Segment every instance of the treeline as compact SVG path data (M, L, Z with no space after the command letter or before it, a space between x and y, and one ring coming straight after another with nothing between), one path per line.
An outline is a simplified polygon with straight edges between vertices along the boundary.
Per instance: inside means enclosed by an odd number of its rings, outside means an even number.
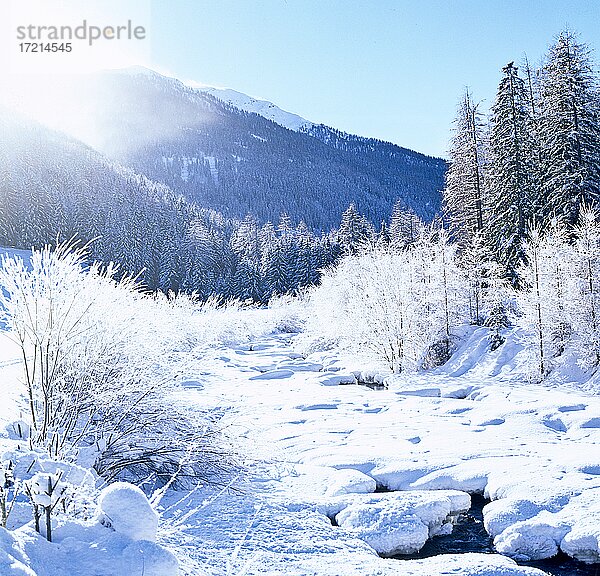
M327 271L320 285L311 294L312 313L307 322L308 346L327 347L333 342L359 355L368 355L383 362L394 372L411 371L443 365L455 350L465 325L482 325L489 328L489 347L492 351L503 344L507 327L517 327L521 343L530 357L528 377L541 380L560 364L577 362L579 368L596 370L600 363L600 226L597 212L584 208L574 226L568 226L556 220L543 232L539 227L531 230L522 245L523 262L516 271L523 284L518 290L503 276L503 270L482 244L465 250L449 240L448 233L442 228L434 226L423 228L415 241L401 248L383 245L344 258L338 266Z
M480 242L486 245L503 266L505 274L517 286L520 281L518 270L525 258L523 242L529 226L534 225L547 229L554 218L558 218L568 226L574 226L583 207L597 205L600 189L600 99L598 89L598 77L590 58L590 50L572 31L566 30L559 34L538 68L532 67L526 59L520 68L511 62L504 67L494 103L486 122L468 90L460 102L449 152L450 162L444 192L444 210L453 238L463 247Z
M115 164L78 142L0 110L0 245L27 249L46 245L75 236L85 242L90 241L91 258L105 263L117 262L125 273L140 274L140 281L152 290L197 293L203 300L213 296L265 303L275 294L294 293L319 281L321 270L335 263L344 254L355 253L362 245L372 245L380 241L402 243L402 237L416 234L419 219L398 201L390 225L383 225L379 233L352 204L341 216L339 227L324 233L312 232L303 222L295 223L284 213L275 224L268 222L262 226L252 215L239 220L202 208L176 194L172 190Z
M408 371L440 365L447 361L455 348L465 325L490 327L490 350L503 344L507 328L515 327L530 361L530 376L541 380L560 364L595 370L600 366L600 227L597 209L600 189L600 94L588 47L567 30L557 37L540 67L534 70L526 60L521 73L512 61L503 68L496 98L486 122L468 91L461 100L450 147L450 163L444 190L444 223L416 227L416 233L400 242L386 242L383 229L373 250L357 250L327 272L311 297L313 311L306 326L311 347L334 342L359 354L364 352L386 363L390 371Z

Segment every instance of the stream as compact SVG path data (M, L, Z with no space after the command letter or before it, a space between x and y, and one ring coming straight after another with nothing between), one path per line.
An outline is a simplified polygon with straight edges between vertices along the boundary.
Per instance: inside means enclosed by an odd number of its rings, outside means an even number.
M434 537L428 541L418 554L406 555L400 555L393 557L400 560L425 558L442 554L477 553L495 553L492 540L485 530L483 523L483 516L482 509L489 501L479 495L472 495L472 506L469 512L460 515L451 535ZM554 576L600 576L600 564L586 564L575 560L564 554L559 554L553 558L532 562L518 562L518 564L538 568Z

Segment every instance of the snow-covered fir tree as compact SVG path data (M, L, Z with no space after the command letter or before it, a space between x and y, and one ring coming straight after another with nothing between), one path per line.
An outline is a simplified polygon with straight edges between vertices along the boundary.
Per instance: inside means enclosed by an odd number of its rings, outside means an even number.
M342 215L340 226L338 232L338 240L344 254L355 254L372 242L375 236L372 224L363 216L358 211L353 202Z
M531 119L528 107L528 96L525 82L518 74L517 67L511 62L502 69L503 74L491 112L489 139L489 150L486 186L489 197L490 215L485 231L489 243L501 263L505 266L507 275L515 279L515 270L523 259L522 242L526 229L526 225L532 214L532 208L536 201L536 182L534 177L536 170L531 128Z
M395 248L402 248L415 242L418 238L423 224L415 213L403 204L402 200L397 200L393 207L389 229L390 245Z
M482 165L483 161L482 146L483 141L481 116L477 105L473 104L471 95L467 89L459 104L457 115L454 122L454 134L451 140L449 152L450 163L446 176L445 187L443 191L443 205L445 216L449 224L452 237L462 244L468 244L474 235L483 230L484 222L483 195L483 178Z
M559 35L548 53L541 75L541 106L539 124L543 161L541 184L545 214L551 216L555 214L563 216L568 224L575 224L583 203L592 204L597 203L600 192L600 133L598 88L591 61L589 48L583 43L579 42L575 33L566 30Z

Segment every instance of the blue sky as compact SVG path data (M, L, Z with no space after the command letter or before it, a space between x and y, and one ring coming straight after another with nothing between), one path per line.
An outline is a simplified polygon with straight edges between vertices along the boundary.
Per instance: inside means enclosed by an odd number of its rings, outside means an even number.
M525 52L533 63L538 61L556 33L567 25L580 33L583 40L600 51L600 5L595 0L450 0L446 2L431 0L213 0L156 2L152 3L152 63L180 77L234 89L275 102L278 106L312 120L354 133L381 138L431 155L444 155L456 104L465 86L471 86L476 99L492 100L501 67L511 60L520 60Z
M444 155L456 104L465 86L470 86L476 98L491 103L501 67L511 60L519 61L525 52L534 64L541 58L554 35L567 25L580 33L583 40L600 51L600 4L593 0L452 0L447 2L432 0L199 0L174 0L167 2L155 0L152 4L152 63L181 77L213 85L228 87L270 100L288 111L353 133L385 139L431 155Z
M7 4L17 23L80 23L83 17L94 23L121 23L130 18L148 25L148 41L143 43L106 43L85 51L81 46L71 55L50 58L53 64L61 63L70 68L114 67L112 61L125 65L138 62L183 79L234 89L272 101L284 109L352 133L384 139L428 154L445 155L456 105L466 85L486 108L493 99L502 66L512 59L519 62L525 52L533 64L538 62L557 33L567 25L578 32L591 47L600 50L600 0L172 0L10 0ZM20 54L19 71L24 64L46 67L50 62ZM16 48L11 34L3 34L12 47Z

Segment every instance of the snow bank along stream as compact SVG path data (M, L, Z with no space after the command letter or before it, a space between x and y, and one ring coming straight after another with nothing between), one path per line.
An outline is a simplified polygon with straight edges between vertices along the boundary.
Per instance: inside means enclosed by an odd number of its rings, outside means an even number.
M552 388L511 382L505 370L519 362L518 347L508 343L492 355L482 352L486 347L470 341L464 349L479 350L479 357L455 357L443 371L407 377L393 376L386 379L387 389L375 391L356 385L357 375L349 360L332 351L303 358L290 348L287 335L276 335L239 349L216 350L210 376L205 379L202 390L194 389L203 404L218 389L217 406L236 405L236 423L244 428L255 455L273 464L251 485L264 513L276 502L288 511L314 511L327 518L331 537L353 542L362 541L384 558L405 555L409 558L428 556L428 543L451 543L453 524L470 512L470 494L481 495L490 501L483 509L484 542L478 551L494 551L524 564L560 555L578 560L558 568L550 563L540 565L554 574L595 574L600 560L600 398L565 386ZM376 372L364 374L362 380L382 380ZM282 526L280 546L292 536ZM402 571L407 572L416 560L404 560ZM493 564L500 556L490 553L484 559ZM461 553L466 568L471 555ZM522 566L520 574L534 574Z
M502 576L538 576L545 573L526 564L557 556L538 565L548 573L564 576L597 576L600 557L600 398L562 385L551 388L513 382L499 367L519 363L518 350L505 345L493 356L480 353L476 359L455 357L442 372L406 377L388 377L386 389L375 391L357 384L352 360L332 351L303 358L292 347L289 335L276 334L242 347L222 345L197 350L199 373L190 373L184 393L187 401L225 414L254 463L247 483L234 493L205 487L177 504L166 497L162 512L164 522L176 523L185 518L171 545L186 549L194 565L181 564L181 574L268 574L348 576L429 576L439 574ZM17 368L7 355L2 375L13 380ZM480 522L470 521L476 531L465 537L462 528L480 510ZM468 343L471 350L479 349L476 341ZM101 524L93 530L109 533ZM368 379L380 380L375 370ZM146 538L136 533L127 539Z

